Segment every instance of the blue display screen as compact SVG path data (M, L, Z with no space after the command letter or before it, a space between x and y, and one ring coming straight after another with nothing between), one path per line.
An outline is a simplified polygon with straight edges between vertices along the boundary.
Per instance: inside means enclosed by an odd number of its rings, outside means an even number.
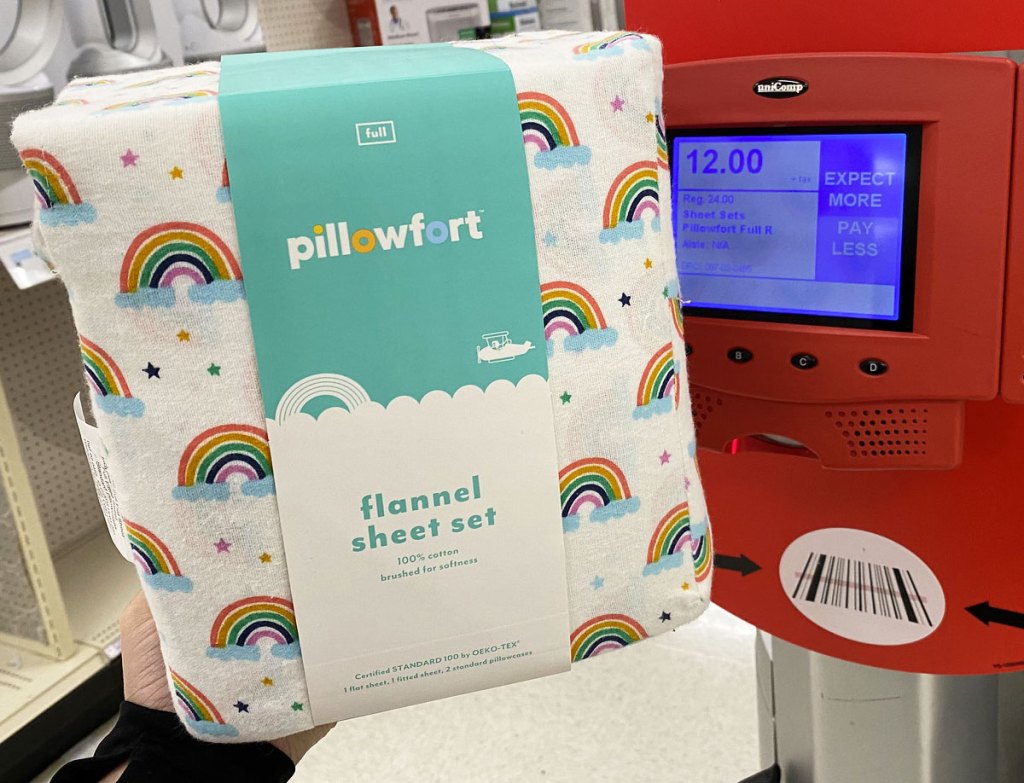
M832 128L738 131L678 131L671 134L674 227L682 292L695 313L740 318L904 330L912 329L913 283L920 153L920 127L849 129Z

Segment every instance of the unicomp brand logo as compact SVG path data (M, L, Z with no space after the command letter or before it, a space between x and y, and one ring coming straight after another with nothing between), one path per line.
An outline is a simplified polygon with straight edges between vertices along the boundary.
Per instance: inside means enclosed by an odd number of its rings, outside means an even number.
M416 212L405 224L350 229L347 221L317 224L312 227L310 236L287 237L287 245L290 269L297 271L305 261L348 256L354 253L366 254L376 251L387 251L421 247L426 243L436 245L484 238L481 215L475 210L468 210L464 215L441 220L426 220L424 212Z
M768 98L788 98L797 97L805 93L808 88L808 82L794 77L770 77L757 82L752 86L756 95Z

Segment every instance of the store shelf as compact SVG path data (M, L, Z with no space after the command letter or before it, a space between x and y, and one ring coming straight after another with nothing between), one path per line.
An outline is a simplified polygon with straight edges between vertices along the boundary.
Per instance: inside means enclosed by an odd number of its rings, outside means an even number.
M60 557L54 563L77 647L70 658L60 661L30 652L23 647L8 643L0 644L0 742L4 741L101 670L119 653L117 619L121 611L139 588L134 568L121 557L103 529Z
M110 540L105 528L101 528L95 535L54 561L74 637L79 644L88 645L101 652L118 638L117 619L125 606L140 589L135 567L124 560Z

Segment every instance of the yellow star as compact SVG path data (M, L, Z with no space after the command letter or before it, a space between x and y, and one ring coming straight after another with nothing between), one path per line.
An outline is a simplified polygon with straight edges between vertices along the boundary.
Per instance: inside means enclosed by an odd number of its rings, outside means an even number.
M183 171L180 167L176 166L169 172L171 179L183 179Z
M261 562L266 563L271 562L272 558L270 554L264 551L259 558Z
M264 686L273 686L273 681L270 677L266 677L261 681Z
M682 582L682 589L685 591L690 589L690 586L688 582L684 582L683 584Z
M655 118L654 117L653 113L649 112L646 116L646 121L649 123L653 123Z
M190 333L182 329L177 335L178 340L182 342L190 341Z
M651 258L647 258L644 263L645 268L647 269L651 269L653 265Z

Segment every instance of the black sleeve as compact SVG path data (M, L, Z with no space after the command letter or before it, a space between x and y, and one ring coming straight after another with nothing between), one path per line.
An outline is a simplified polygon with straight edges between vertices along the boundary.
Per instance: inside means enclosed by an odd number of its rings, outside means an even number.
M176 714L145 708L130 702L123 702L114 728L101 742L92 758L73 761L61 768L50 783L94 783L125 761L130 762L119 779L122 783L186 781L196 783L244 780L250 783L280 783L291 778L295 770L294 764L284 753L268 743L222 744L205 743L191 737L180 724Z

